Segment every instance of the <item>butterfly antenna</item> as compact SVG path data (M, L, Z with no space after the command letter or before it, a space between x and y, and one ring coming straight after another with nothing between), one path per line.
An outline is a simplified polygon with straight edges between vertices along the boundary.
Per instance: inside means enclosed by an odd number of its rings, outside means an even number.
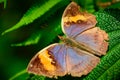
M58 35L59 39L63 41L65 41L65 37L61 36Z
M58 37L61 41L62 40L62 36L58 35Z

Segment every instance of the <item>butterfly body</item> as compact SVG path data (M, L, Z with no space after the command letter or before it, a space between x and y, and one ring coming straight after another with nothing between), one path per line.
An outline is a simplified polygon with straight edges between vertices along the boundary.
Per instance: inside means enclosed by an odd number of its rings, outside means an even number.
M67 37L57 36L64 42L62 43L55 43L41 50L33 57L28 65L27 71L30 73L34 73L34 74L46 76L52 78L52 77L63 76L69 74L71 74L71 76L78 77L85 75L92 71L100 61L100 58L97 56L105 55L107 50L108 44L109 43L105 40L108 40L108 36L106 32L95 26L97 22L95 16L91 14L84 12L80 12L79 8L80 8L75 2L71 2L65 10L62 17L62 28L63 32L66 36Z
M71 46L71 47L80 49L88 52L92 54L100 53L92 49L83 43L78 42L77 43L74 39L70 38L66 37L68 38L64 37L59 36L59 37L67 46Z

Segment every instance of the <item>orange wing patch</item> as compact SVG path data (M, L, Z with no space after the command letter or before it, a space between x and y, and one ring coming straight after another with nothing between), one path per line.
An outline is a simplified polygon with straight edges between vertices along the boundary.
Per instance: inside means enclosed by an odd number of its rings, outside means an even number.
M65 22L75 22L75 24L78 20L85 21L87 20L85 16L81 15L76 15L76 16L64 17L63 20Z
M45 69L49 71L53 71L57 68L55 66L51 64L51 62L54 63L56 63L52 61L54 60L51 58L50 59L50 54L48 54L48 50L45 50L41 52L38 56Z

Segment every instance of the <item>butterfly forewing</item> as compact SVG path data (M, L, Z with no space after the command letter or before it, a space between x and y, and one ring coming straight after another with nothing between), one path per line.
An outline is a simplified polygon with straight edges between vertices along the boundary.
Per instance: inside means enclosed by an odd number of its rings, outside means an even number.
M38 75L42 75L50 77L63 76L65 75L67 71L65 70L67 70L66 67L66 63L65 59L66 53L66 47L65 49L64 45L60 44L53 44L51 45L46 48L45 48L36 54L32 59L29 64L27 69L29 73L33 73Z
M86 30L95 26L97 21L96 20L94 15L84 12L80 12L80 8L75 2L71 2L67 7L64 12L62 18L62 29L65 34L70 37L73 37L77 35Z

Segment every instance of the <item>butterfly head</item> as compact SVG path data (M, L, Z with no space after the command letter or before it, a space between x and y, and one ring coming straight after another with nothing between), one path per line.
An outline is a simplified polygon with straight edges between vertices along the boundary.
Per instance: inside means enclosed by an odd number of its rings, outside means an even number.
M58 36L60 40L62 40L66 45L70 46L74 46L74 44L72 40L73 39L71 39L68 37Z

